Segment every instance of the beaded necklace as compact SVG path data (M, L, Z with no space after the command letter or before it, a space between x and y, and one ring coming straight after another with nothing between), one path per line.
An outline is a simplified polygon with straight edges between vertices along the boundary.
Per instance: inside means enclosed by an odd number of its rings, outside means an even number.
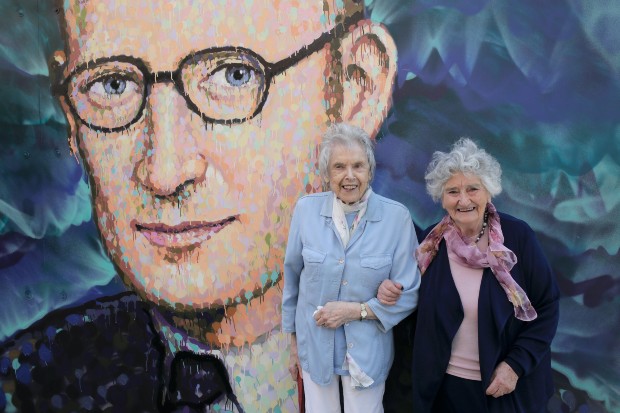
M488 223L488 210L485 209L485 213L484 214L482 228L479 233L477 237L474 242L474 244L477 244L480 240L484 233L487 227Z

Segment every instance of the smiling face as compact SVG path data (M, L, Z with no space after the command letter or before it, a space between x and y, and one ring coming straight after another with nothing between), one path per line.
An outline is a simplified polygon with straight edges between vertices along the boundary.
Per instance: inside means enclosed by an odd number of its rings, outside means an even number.
M478 177L473 175L466 175L460 172L455 174L445 183L442 198L442 206L450 216L463 235L468 236L472 236L478 233L482 227L486 205L491 199L490 195Z
M201 309L220 304L233 305L263 296L280 278L291 209L299 195L320 190L320 180L316 173L316 146L328 120L325 111L325 74L328 49L321 49L270 80L270 91L259 114L247 121L221 125L203 119L239 119L253 113L267 84L259 79L266 62L277 62L288 57L332 27L320 22L323 15L322 2L283 2L276 13L272 1L183 2L149 1L133 8L130 1L76 1L65 11L68 49L66 76L72 75L63 103L76 147L90 176L96 220L107 251L126 282L151 301L172 307ZM173 72L179 68L185 94L179 93L179 83L162 76L148 88L148 73ZM206 49L221 51L207 57L195 53ZM190 107L188 97L201 109L203 117ZM148 92L143 108L140 113L141 94ZM220 50L231 45L244 47L224 52ZM305 16L302 22L288 16Z
M346 145L348 146L336 144L332 149L328 168L330 188L338 198L346 204L350 204L359 201L368 188L371 179L368 158L364 149L359 144Z

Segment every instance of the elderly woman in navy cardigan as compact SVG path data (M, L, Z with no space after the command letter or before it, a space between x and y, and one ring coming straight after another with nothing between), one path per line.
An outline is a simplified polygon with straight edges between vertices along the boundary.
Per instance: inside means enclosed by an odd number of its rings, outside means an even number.
M559 314L559 292L551 269L531 228L521 220L497 211L490 199L501 192L501 167L495 159L468 138L461 138L448 153L435 152L425 175L427 190L435 202L440 201L447 214L440 222L423 232L423 240L416 252L422 276L413 346L413 399L415 412L543 413L553 390L549 347L556 332ZM387 280L379 288L378 299L385 304L396 303L400 295L400 286Z

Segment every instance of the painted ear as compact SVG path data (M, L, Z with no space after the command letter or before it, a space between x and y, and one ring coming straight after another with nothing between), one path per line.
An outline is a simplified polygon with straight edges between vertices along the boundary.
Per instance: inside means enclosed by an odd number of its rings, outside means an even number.
M362 128L369 133L370 137L375 137L392 104L391 95L397 71L397 49L391 36L382 25L369 21L363 21L353 30L352 34L344 39L342 44L343 82L343 93L342 120Z

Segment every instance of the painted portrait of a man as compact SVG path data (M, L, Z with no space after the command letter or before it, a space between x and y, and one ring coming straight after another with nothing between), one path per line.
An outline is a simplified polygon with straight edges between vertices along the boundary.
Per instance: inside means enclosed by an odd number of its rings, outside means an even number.
M129 292L87 303L72 315L80 319L78 326L53 318L54 338L34 329L16 341L23 356L25 340L50 349L50 358L14 367L17 377L9 405L21 410L73 407L70 390L80 369L79 382L93 384L93 392L86 395L91 406L133 406L151 411L157 407L171 411L184 405L247 411L292 411L297 402L293 380L287 376L287 338L279 333L282 262L292 207L299 196L320 190L316 156L321 134L330 122L346 119L375 135L390 107L396 60L396 49L385 27L364 19L363 5L356 1L334 2L178 2L158 1L142 3L91 0L63 2L56 9L65 46L50 57L52 89L66 118L70 149L85 171L92 196L93 215L103 246ZM63 336L82 341L85 330L91 330L110 345L112 360L141 352L138 373L127 360L114 363L103 375L97 359L100 349L78 346L68 369L63 355L52 350ZM97 391L105 383L134 393L117 400L114 391ZM123 328L107 319L128 315L132 323ZM50 398L49 371L62 383ZM27 382L18 379L25 366L33 373ZM125 386L110 375L127 374ZM62 359L63 369L54 365Z
M418 229L436 222L438 210L424 191L424 169L434 153L464 135L478 140L502 164L504 192L495 200L499 208L526 220L535 231L557 277L561 294L559 328L551 347L556 393L547 406L549 412L611 412L620 408L618 395L620 338L613 332L618 322L618 211L620 72L619 6L603 1L560 0L552 2L409 0L6 0L0 8L0 226L0 411L299 412L298 386L288 372L290 342L281 329L283 263L292 212L299 197L322 190L317 157L321 137L330 124L343 121L364 129L376 144L377 167L372 190L405 204ZM403 323L396 328L396 361L386 384L385 412L409 412L411 324Z

